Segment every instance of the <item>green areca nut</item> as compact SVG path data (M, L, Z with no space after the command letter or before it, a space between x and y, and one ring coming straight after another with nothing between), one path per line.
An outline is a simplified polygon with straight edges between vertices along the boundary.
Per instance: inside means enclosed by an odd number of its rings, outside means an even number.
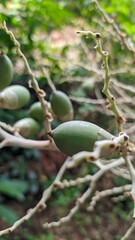
M0 107L4 109L11 109L13 110L21 108L24 106L29 102L30 98L30 94L28 90L28 89L23 86L17 85L13 85L11 86L10 86L4 89L0 94Z
M41 103L40 102L36 102L32 104L29 110L29 113L31 117L39 121L42 121L44 119L44 115L42 110Z
M43 121L44 117L43 108L42 110L41 103L40 102L36 102L32 104L29 110L29 113L31 117L38 121ZM55 116L51 108L51 105L49 101L48 104L48 110L52 115L54 118Z
M11 61L7 55L5 55L2 51L0 54L0 90L1 90L8 86L11 82L13 78L13 66Z
M75 121L71 121L64 123L63 123L53 130L51 134L52 134L52 138L53 138L56 145L60 151L69 156L71 156L79 152L84 151L92 151L93 148L95 143L97 140L106 139L111 139L112 135L105 130L94 124L89 122L83 121L79 121L73 120Z
M50 99L51 107L54 113L59 120L63 121L63 122L72 120L73 118L73 107L71 102L67 95L64 92L60 91L54 91L52 94Z
M23 137L27 137L35 135L39 132L40 128L40 126L34 119L30 118L26 118L22 119L18 121L14 124L14 127L18 130L19 134L23 136Z

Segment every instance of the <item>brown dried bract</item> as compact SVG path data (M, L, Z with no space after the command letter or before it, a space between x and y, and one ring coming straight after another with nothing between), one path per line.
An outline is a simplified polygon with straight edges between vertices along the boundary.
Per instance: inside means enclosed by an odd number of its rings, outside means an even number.
M126 121L125 117L123 116L119 116L117 120L118 123L121 124L125 123Z
M96 33L96 38L99 39L101 38L101 34L100 33Z
M38 91L38 95L41 97L45 97L46 95L46 94L43 89L39 89Z

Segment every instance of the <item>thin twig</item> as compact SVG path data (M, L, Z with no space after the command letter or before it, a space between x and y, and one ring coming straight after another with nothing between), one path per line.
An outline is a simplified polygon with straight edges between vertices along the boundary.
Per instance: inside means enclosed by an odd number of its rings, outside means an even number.
M97 202L98 201L102 198L104 197L113 195L127 191L128 191L130 190L132 185L131 184L127 184L129 185L126 185L118 187L114 187L111 189L104 190L100 192L98 191L97 190L96 194L92 199L90 203L90 206L88 207L88 211L93 211L95 206Z
M92 179L88 188L87 189L80 198L78 198L74 207L72 208L67 216L60 218L60 220L55 222L46 223L43 225L45 229L46 228L59 227L61 225L71 220L71 219L79 209L84 203L91 195L93 191L97 181L98 181L103 174L113 168L124 164L124 159L119 159L118 161L114 162L111 163L105 166L93 175Z
M130 160L127 155L124 155L123 153L123 157L125 160L125 162L129 170L130 175L132 180L132 188L129 194L130 197L134 203L133 217L135 220L135 170Z
M126 120L125 119L122 115L115 102L115 98L114 97L110 92L109 87L110 79L110 75L108 63L108 52L102 50L101 39L101 35L98 33L94 33L90 31L78 31L77 33L86 35L92 37L96 42L96 46L94 47L101 56L103 60L103 66L105 70L105 74L103 90L102 90L103 92L106 96L109 101L108 108L109 109L114 113L116 119L118 131L119 132L123 131L122 124L125 123Z
M131 235L135 228L135 221L134 221L131 226L127 231L125 235L120 239L122 240L129 240L129 236Z
M51 79L48 71L46 67L42 67L44 68L42 69L45 76L47 80L48 84L50 87L53 93L54 92L56 91L56 88Z
M45 203L51 195L55 187L55 182L60 181L60 180L62 177L67 167L67 166L69 159L67 159L59 171L53 183L45 190L44 191L42 195L42 197L35 207L28 210L25 216L24 216L17 221L10 227L4 230L1 230L0 232L0 236L13 232L14 230L26 221L27 221L37 212L42 210L46 208L46 204Z
M41 149L46 150L44 149L54 148L53 143L48 140L41 141L39 140L35 141L37 140L26 139L22 137L15 136L9 133L8 133L0 127L0 138L2 141L0 143L0 149L4 148L5 147L9 147L13 146L18 147L30 149Z

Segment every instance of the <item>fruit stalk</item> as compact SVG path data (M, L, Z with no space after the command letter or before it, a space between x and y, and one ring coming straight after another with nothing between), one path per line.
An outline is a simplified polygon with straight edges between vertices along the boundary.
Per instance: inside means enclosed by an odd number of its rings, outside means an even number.
M48 84L50 87L53 93L54 92L56 91L56 88L51 79L48 71L44 66L43 71L43 72L47 80Z
M51 146L52 148L52 145L51 145L49 140L40 141L38 140L26 139L22 137L15 136L7 132L3 129L3 125L1 128L0 126L0 138L2 141L0 143L0 149L4 148L5 147L9 147L13 146L14 147L18 147L30 149L38 149L43 150L47 149ZM12 129L12 133L13 131L15 135L16 133L14 129L13 127Z
M25 56L21 50L19 42L16 39L13 33L7 28L6 23L5 21L2 28L8 34L16 47L17 52L18 54L23 60L25 64L26 69L31 81L31 86L35 91L38 98L41 103L42 108L44 116L44 125L45 131L48 135L49 132L51 132L51 126L50 122L52 121L52 117L49 111L48 110L48 104L45 100L44 98L45 96L45 92L41 89L40 89L37 81L30 67L26 57Z
M52 91L52 93L50 99L51 107L54 114L57 118L63 122L69 121L73 119L74 113L73 107L71 102L69 98L64 92L57 90L50 77L48 72L46 68L44 66L43 70L43 74L44 73L47 79L47 81Z
M104 84L102 92L104 93L109 101L109 105L108 103L107 108L113 111L116 121L117 128L119 133L123 131L122 124L125 123L126 119L122 115L116 104L114 96L110 93L109 86L110 80L110 76L108 62L108 53L107 51L103 51L102 48L101 41L101 37L100 33L94 33L90 31L80 31L76 32L79 34L83 34L89 37L89 36L93 38L96 42L96 46L94 47L101 56L103 61L102 67L106 70L105 71Z

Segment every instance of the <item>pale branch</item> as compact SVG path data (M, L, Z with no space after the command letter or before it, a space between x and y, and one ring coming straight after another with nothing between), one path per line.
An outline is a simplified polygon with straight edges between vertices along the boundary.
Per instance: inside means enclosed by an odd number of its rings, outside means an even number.
M131 107L129 107L126 105L122 106L121 104L121 109L123 110L125 117L126 115L128 119L135 119L135 114L133 110L133 109L132 105ZM135 98L132 98L132 102L134 99Z
M105 99L93 99L89 98L79 97L71 96L70 94L69 98L74 101L80 103L88 103L96 105L102 105L106 103L107 103Z
M13 126L10 125L3 122L0 122L0 124L1 128L7 132L11 133L15 136L23 139L25 138L23 136L19 134L18 129L17 129Z
M28 221L36 212L44 210L46 208L46 204L45 203L50 197L52 193L55 188L55 183L59 181L60 181L60 180L65 172L67 168L67 166L69 159L67 159L60 169L53 183L45 190L44 191L42 195L42 197L38 203L37 203L35 207L28 210L25 216L24 216L18 220L10 227L0 231L0 236L11 233L12 232L18 227L26 221Z
M80 97L70 96L70 99L73 101L80 103L89 103L95 105L96 105L96 107L93 111L104 113L108 115L109 116L113 116L113 112L109 111L110 110L106 108L107 102L105 99L99 98L95 99ZM132 106L134 105L134 102L135 98L133 97L118 97L117 100L117 105L121 108L122 116L123 114L126 118L127 119L135 119L135 114L134 114ZM97 96L97 92L95 89L95 93ZM125 103L127 104L125 107ZM119 91L120 93L120 88Z
M94 65L95 66L90 66L87 64L80 63L76 64L76 65L84 69L97 75L98 73L99 76L103 76L104 74L104 73L103 69L100 69Z
M83 183L89 182L93 180L93 175L88 174L83 177L79 177L74 180L70 180L64 179L62 182L60 181L56 183L56 187L61 189L76 186ZM86 158L87 160L88 156L88 153L86 152L80 152L73 156L69 160L69 162L67 168L68 169L75 167L82 161ZM125 172L126 169L122 169L121 165L120 168L113 168L110 170L112 173L122 177L126 179L131 180L131 178L127 171ZM104 169L105 164L100 161L101 160L97 160L91 163L95 164L99 169ZM107 161L106 160L106 164L112 163L114 160L109 161L111 162ZM118 191L120 191L119 189ZM115 193L115 190L114 191Z
M130 160L126 154L125 157L123 153L123 157L125 160L125 162L128 168L132 181L132 182L135 188L135 170Z
M133 217L135 220L135 170L129 158L126 154L124 155L123 153L123 157L125 160L125 162L129 171L130 177L131 175L132 184L132 188L130 192L129 193L130 198L131 198L134 203L134 206Z
M113 168L120 166L124 164L124 159L122 158L117 161L113 162L112 162L106 165L97 172L92 176L92 180L90 179L91 181L89 187L87 189L80 198L77 199L76 203L72 209L70 211L68 215L59 219L59 221L54 222L46 223L43 225L45 229L46 228L59 227L61 225L71 220L71 219L77 212L84 203L91 195L93 191L97 181L99 180L101 176L105 174L105 172L106 172Z
M15 132L15 128L14 127L10 125L0 121L0 126L7 131L13 133Z
M91 187L89 187L79 199L77 199L75 206L72 208L67 216L60 218L60 220L56 222L45 223L43 226L45 228L59 227L61 225L71 220L71 219L74 215L79 209L80 207L86 200L90 195L92 192L94 188L94 182L93 184L92 182Z
M90 201L90 206L88 207L88 211L93 211L95 206L96 206L97 201L98 201L102 198L104 197L113 195L118 194L123 192L128 191L130 190L132 185L130 184L122 186L118 187L115 187L111 189L104 190L100 192L98 191L95 192L95 196L93 196L91 202Z
M122 240L129 240L129 236L131 235L135 228L135 220L125 234L121 239Z
M95 74L98 74L99 76L103 76L103 69L99 69L97 66L93 65L94 66L89 66L88 64L84 64L79 62L80 63L74 64L86 70ZM125 74L129 73L130 74L135 74L135 69L133 66L132 68L128 69L130 68L123 68L125 69L121 68L123 69L119 68L121 69L110 70L110 76L113 77L117 75ZM130 88L132 87L128 86L126 87L130 87ZM80 79L78 78L77 78L78 80ZM119 83L122 84L124 83ZM70 79L69 80L70 82Z
M44 68L42 70L47 80L48 84L50 87L53 93L54 92L56 91L56 88L52 81L50 77L49 72L46 67L42 67Z
M34 140L28 139L21 137L15 136L7 132L0 127L0 138L2 141L0 143L0 149L4 147L11 147L11 146L24 148L33 149L39 149L46 150L44 149L54 148L53 143L48 140L41 141L39 140Z
M63 77L59 80L60 85L61 84L66 82L71 83L76 82L81 83L89 78L85 77L78 77L80 76L74 77L70 77L67 75Z
M90 187L85 191L81 197L77 199L75 206L71 209L68 215L59 219L59 221L55 222L46 223L42 226L45 228L59 227L61 225L65 223L70 221L71 219L79 209L86 200L91 194L93 190L95 185L94 186L94 182L93 181L90 185Z
M129 69L122 69L110 70L110 74L111 78L110 81L113 85L114 84L119 87L124 89L124 90L132 92L134 95L135 91L135 87L133 85L131 86L128 85L117 81L117 79L111 76L113 76L123 74L132 73L130 74L135 74L135 69L133 68ZM85 69L86 70L90 72L92 72L99 75L101 77L105 76L104 75L104 74L103 70L98 68L94 66L91 67L85 64L85 65L81 63L77 64L77 66L78 66ZM95 80L98 82L100 82L100 80ZM70 79L69 79L70 82L72 80ZM80 81L80 79L77 80ZM68 79L66 80L68 81Z
M94 146L94 150L92 154L90 154L90 155L87 159L88 161L88 159L93 161L98 159L102 157L105 157L110 156L110 157L116 154L116 153L119 154L122 152L124 147L128 147L128 137L126 133L120 133L118 137L113 137L112 140L108 140L96 141L95 145Z
M90 36L95 39L97 44L95 48L101 56L103 60L103 66L105 70L105 78L103 91L110 102L108 107L111 109L114 114L118 124L118 131L120 132L118 137L112 136L112 140L107 140L97 141L94 146L93 152L82 152L75 155L67 159L60 169L55 179L51 185L44 191L40 200L36 205L36 206L28 210L26 214L18 220L10 227L4 230L0 230L0 236L7 234L13 231L39 211L43 210L47 207L46 204L47 201L51 196L54 190L58 188L70 187L75 186L79 184L88 182L89 186L83 194L77 200L74 207L72 208L67 216L61 218L58 222L54 222L46 223L43 225L45 228L49 228L58 226L69 221L85 202L88 198L92 196L97 182L107 171L111 171L116 168L117 169L126 163L131 177L132 183L132 188L130 184L122 187L105 190L100 193L99 192L100 198L106 196L117 194L124 191L131 189L130 194L135 204L135 171L131 162L133 160L135 149L133 150L133 154L130 155L132 148L129 142L129 136L125 133L121 132L123 124L125 120L121 114L115 103L114 98L109 91L110 75L108 64L108 53L102 50L101 41L101 35L98 33L93 33L90 31L80 31L77 33L82 33ZM0 137L1 141L0 143L0 147L12 146L29 148L48 149L49 147L53 147L53 141L49 140L43 141L37 141L23 138L15 133L14 129L0 123ZM8 30L6 24L4 24L3 28L7 34L8 34L15 45L19 55L24 61L26 68L31 80L31 85L34 89L38 97L42 107L45 119L44 121L45 125L45 130L47 134L51 131L51 127L50 122L52 118L48 109L48 103L44 100L45 92L41 89L40 89L33 73L32 72L27 60L20 48L20 44L16 39L12 32ZM75 167L79 165L82 161L86 161L95 164L99 168L95 174L91 175L87 175L81 178L80 177L75 180L66 181L66 179L62 182L62 178L66 170ZM100 158L115 156L113 155L118 154L118 156L122 156L121 158L106 162L100 161ZM95 201L93 196L91 204L95 205L95 204L99 198ZM46 79L49 76L49 82L51 77L45 71ZM135 209L133 215L135 218ZM55 89L51 89L54 91Z
M134 133L135 129L135 125L134 125L130 127L127 128L129 129L126 129L126 132L129 134Z
M127 148L125 149L130 152L131 151L130 146L129 142L128 144L129 138L126 133L120 133L118 137L114 137L113 135L111 140L106 140L96 141L93 150L93 152L88 152L84 151L73 155L68 164L68 168L72 168L75 167L83 161L89 161L94 163L98 165L100 163L96 161L99 160L97 159L103 158L108 156L111 157L116 154L122 155L121 154L121 153L123 150L123 148ZM101 163L100 166L102 169Z
M69 98L74 101L80 103L88 103L96 105L100 105L107 104L107 100L103 99L104 98L98 99L94 99L82 97L78 97L72 96L70 94ZM134 98L128 97L129 98L125 98L119 97L121 98L117 98L117 102L118 104L122 104L126 103L127 104L134 105Z
M56 189L59 182L60 182L63 175L67 168L71 167L71 159L73 160L72 158L68 158L59 171L54 181L49 187L49 188L44 191L41 199L34 208L31 209L27 211L26 215L21 218L13 224L13 226L4 230L0 231L0 236L1 236L8 233L13 231L24 222L31 218L36 212L45 208L46 206L45 204L48 199L51 195L54 189ZM91 188L88 188L86 192L79 198L77 202L78 202L72 210L71 208L70 214L62 220L61 219L61 223L68 221L79 209L80 208L80 204L83 204L85 201L91 194L94 188L94 186L97 180L106 172L113 168L120 166L124 164L124 160L125 159L121 158L116 161L111 162L105 165L100 164L100 170L97 172L89 179L91 183ZM114 143L115 141L120 144L126 143L125 142L125 134L121 135L115 139L114 138ZM9 137L10 134L5 132L2 128L1 135L5 140L6 137L10 138ZM80 153L81 159L85 159L87 160L91 158L87 155L89 154L85 152L86 157L84 157L84 151L82 155L82 153ZM80 163L80 158L78 162L76 157L75 156L76 161L74 161ZM60 225L56 223L52 225ZM49 223L49 225L47 224L48 228L50 225ZM100 145L96 144L98 145L100 149ZM97 152L97 148L96 146L96 150ZM97 165L99 165L98 163L97 161ZM75 165L76 167L76 163L74 163ZM18 138L21 139L23 138ZM79 158L79 153L78 156Z
M110 93L109 87L110 79L110 75L108 63L108 52L102 50L101 39L101 35L98 33L94 33L90 31L77 31L77 33L86 35L92 37L96 42L96 46L94 47L101 56L103 61L103 63L102 65L105 71L104 83L103 90L102 90L105 95L109 101L108 108L109 109L113 112L116 119L117 124L118 132L121 132L123 130L122 125L126 121L124 117L124 116L121 115L120 109L118 109L117 105L116 105L114 96Z
M130 66L132 68L128 69L130 68L126 68L122 69L124 68L120 69L122 68L113 70L110 71L111 76L113 76L123 74L127 74L127 73L131 74L135 74L135 70L134 66L133 68ZM127 87L129 87L128 85Z
M57 188L64 189L62 188L67 188L71 187L76 186L83 183L90 182L92 179L92 175L88 175L90 174L87 175L83 177L78 177L77 179L68 181L69 180L64 179L66 180L63 180L63 182L60 181L55 184Z
M121 201L124 201L128 196L128 195L125 191L124 195L120 195L115 197L112 197L112 201L115 203L117 203Z
M117 168L111 170L111 172L115 175L119 177L121 177L128 180L131 180L131 177L128 171L124 171L127 169L120 168L116 169Z
M27 59L21 50L20 45L20 44L15 37L12 31L10 31L7 27L5 21L2 27L5 32L9 35L16 48L18 55L23 59L26 69L31 81L29 85L34 89L39 100L40 101L44 116L44 126L46 134L51 132L51 126L50 122L52 121L52 116L48 109L48 104L45 100L44 98L46 94L42 88L41 90L36 79L33 72L32 71L29 64ZM49 138L49 135L48 136Z
M114 78L115 75L126 74L128 73L135 74L135 70L134 68L126 69L125 68L123 69L110 70L110 74L111 78L110 81L113 85L114 84L119 87L125 89L123 90L129 91L134 94L135 92L135 87L133 84L132 87L126 84L119 82L118 82L116 78ZM97 74L102 77L104 76L104 74L103 69L100 69L94 66L91 67L85 64L85 65L81 63L78 63L80 64L76 64L80 67L85 69L86 70L90 72L94 72L92 73ZM81 81L81 79L78 79L78 81ZM99 83L99 80L96 80L96 82L98 81ZM70 82L72 80L70 79L69 79ZM66 80L68 81L68 79Z
M123 90L128 91L134 94L135 92L135 86L134 85L130 86L128 85L117 81L116 79L112 78L111 81L112 84L115 85L120 88L125 89Z
M91 160L94 161L102 157L106 157L108 155L108 151L112 156L115 155L117 152L118 154L123 150L120 148L128 144L128 135L127 137L126 133L119 133L121 134L117 137L112 136L112 139L110 140L106 140L96 141L95 143L93 152L82 152L78 153L73 156L72 160L69 161L68 168L71 168L77 166L80 162L84 160L91 161ZM0 144L0 146L1 148L7 146L7 147L12 146L20 147L25 148L30 148L45 149L48 147L55 147L55 145L52 140L51 143L49 140L41 141L37 140L39 141L28 139L26 139L20 136L15 136L7 132L3 129L0 126L0 139L2 140Z
M91 156L91 153L86 151L82 151L82 152L77 153L70 158L68 164L68 169L76 167L83 161L90 158L88 157Z
M114 84L114 86L111 81L111 84L112 90L115 90L117 97L117 103L119 101L118 98L121 97L119 98L124 98L125 100L125 102L130 103L132 98L132 96L128 96L130 95L124 90L125 89L119 88Z

